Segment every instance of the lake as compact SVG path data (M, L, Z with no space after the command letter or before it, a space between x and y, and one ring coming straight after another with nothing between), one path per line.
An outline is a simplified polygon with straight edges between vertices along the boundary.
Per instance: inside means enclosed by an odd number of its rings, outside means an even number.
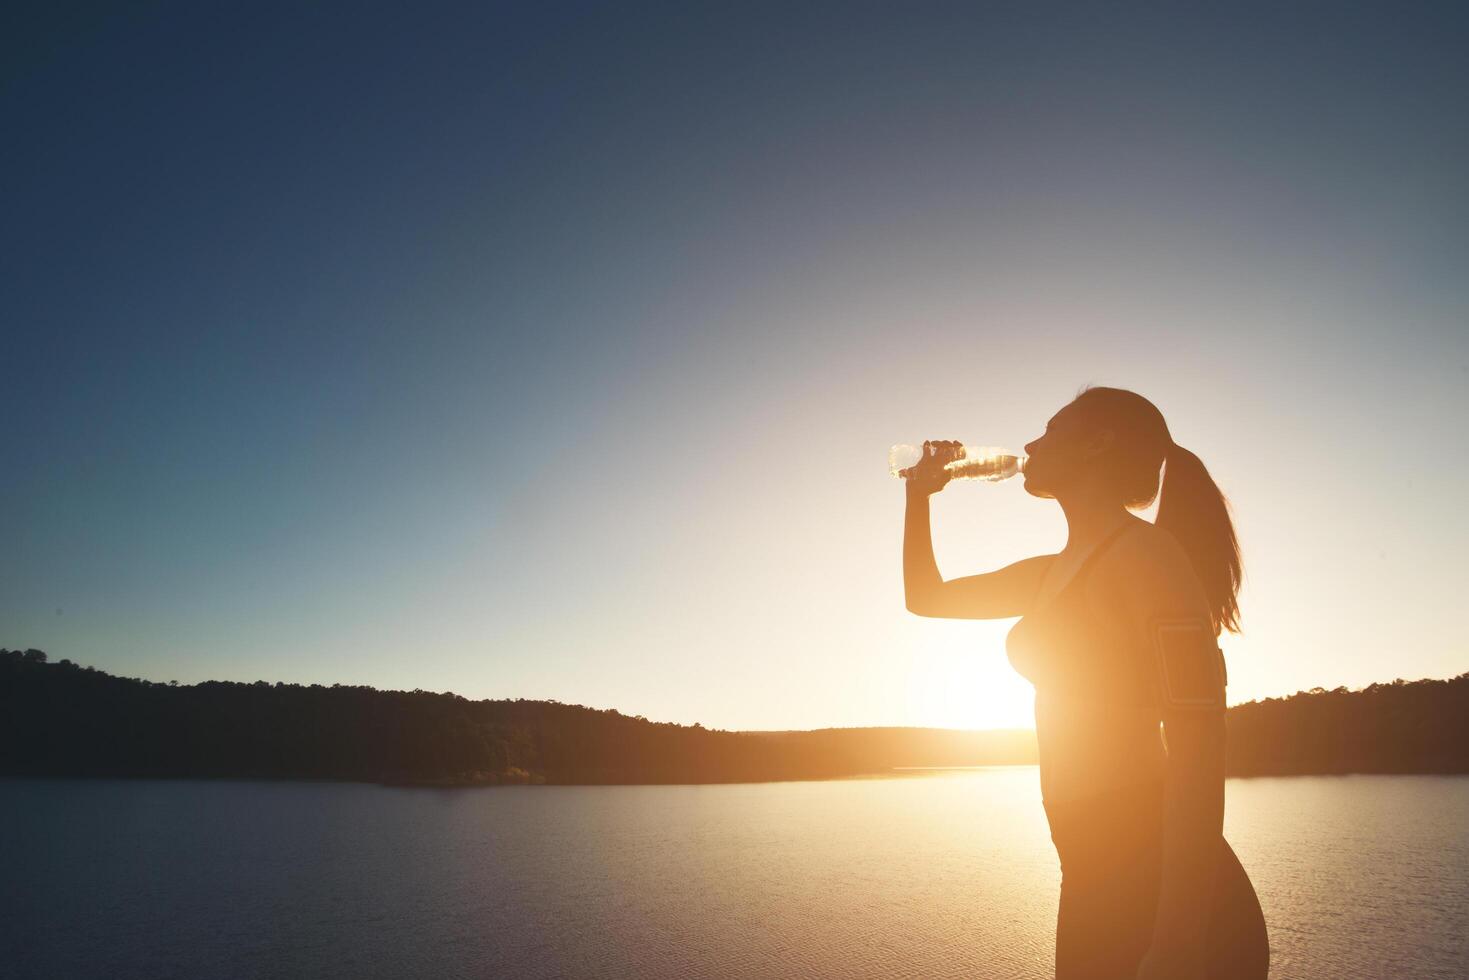
M829 781L716 785L414 789L343 783L0 780L0 936L4 975L14 978L434 977L617 978L1030 978L1050 975L1059 875L1033 767L1008 767ZM1255 883L1270 930L1273 978L1456 978L1469 976L1469 777L1338 776L1228 780L1226 834Z

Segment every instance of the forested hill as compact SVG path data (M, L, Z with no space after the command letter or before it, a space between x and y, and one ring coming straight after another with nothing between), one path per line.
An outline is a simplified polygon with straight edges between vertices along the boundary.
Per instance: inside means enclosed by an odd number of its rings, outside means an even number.
M383 691L363 686L217 682L179 685L118 677L67 662L48 663L42 651L0 651L0 775L315 778L417 783L671 783L816 779L887 771L896 766L952 766L1035 762L1032 732L975 732L913 728L867 728L785 732L733 732L657 722L607 709L521 699L472 701L450 693Z
M1316 688L1286 697L1247 702L1228 708L1227 772L1231 775L1275 775L1361 773L1420 773L1469 774L1469 672L1447 680L1428 679L1374 684L1360 690Z
M0 651L0 775L185 777L314 778L421 784L722 782L828 778L888 772L891 768L1034 763L1036 743L1030 731L977 732L918 728L857 728L780 732L735 732L657 722L607 709L521 699L472 701L449 693L382 691L362 686L216 682L182 685L118 677L64 660L51 664L43 651ZM1318 690L1234 707L1229 712L1229 770L1234 775L1339 772L1469 772L1469 673L1450 680L1398 681L1355 692Z

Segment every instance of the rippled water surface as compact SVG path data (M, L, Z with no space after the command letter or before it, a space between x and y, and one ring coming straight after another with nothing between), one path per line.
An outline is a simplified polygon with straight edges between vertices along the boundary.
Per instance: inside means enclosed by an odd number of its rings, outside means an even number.
M1044 821L1034 768L1003 768L856 780L704 786L534 787L434 790L323 783L0 780L0 943L10 977L430 977L874 978L1043 977L1050 972L1059 869ZM1255 882L1270 927L1273 977L1464 978L1469 911L1469 777L1350 776L1229 780L1226 834Z

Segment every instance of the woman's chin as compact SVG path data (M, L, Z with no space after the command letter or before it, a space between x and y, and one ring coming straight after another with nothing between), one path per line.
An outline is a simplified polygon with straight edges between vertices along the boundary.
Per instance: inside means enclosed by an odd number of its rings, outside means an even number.
M1023 476L1023 488L1029 495L1044 499L1051 499L1054 495L1043 487L1039 482L1032 478L1028 473Z

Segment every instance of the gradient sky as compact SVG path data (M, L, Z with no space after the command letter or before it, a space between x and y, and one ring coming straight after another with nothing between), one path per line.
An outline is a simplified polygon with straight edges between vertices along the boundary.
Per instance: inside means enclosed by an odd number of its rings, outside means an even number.
M0 322L6 468L0 484L0 642L151 680L287 680L560 700L719 729L878 725L1029 726L1030 689L1006 664L1002 638L1014 621L927 621L904 612L900 562L903 492L884 469L888 444L946 437L1019 448L1085 383L1130 387L1154 401L1231 498L1246 565L1241 636L1225 636L1232 703L1309 688L1455 675L1469 668L1462 618L1469 467L1469 230L1466 22L1451 6L982 4L644 6L496 5L177 5L13 19L0 32ZM935 500L936 553L946 577L985 571L1065 543L1061 509L1010 484L953 486Z

